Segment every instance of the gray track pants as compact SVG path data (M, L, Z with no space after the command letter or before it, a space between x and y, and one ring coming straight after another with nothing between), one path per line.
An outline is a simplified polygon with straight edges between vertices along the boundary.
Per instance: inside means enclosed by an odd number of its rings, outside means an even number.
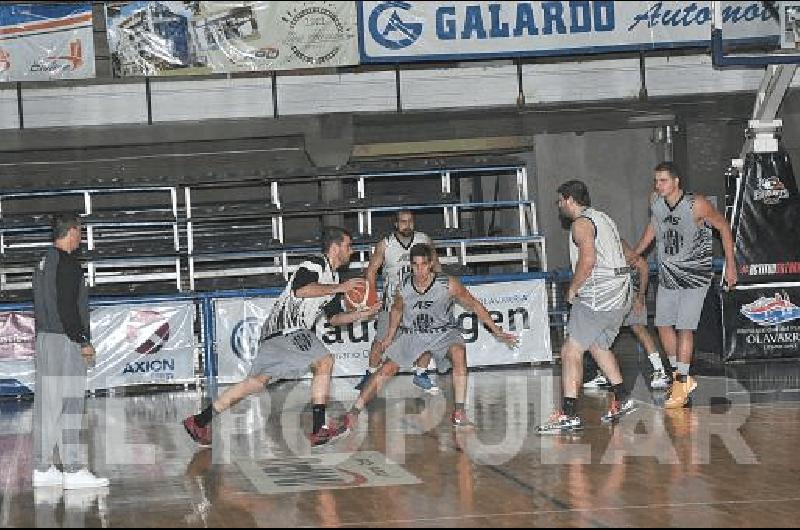
M62 466L66 472L73 472L86 467L88 462L88 454L80 439L85 409L85 398L87 374L87 365L81 355L79 346L64 335L45 333L39 333L36 339L36 378L34 410L34 465L37 470L44 471L54 464L54 449L58 447Z

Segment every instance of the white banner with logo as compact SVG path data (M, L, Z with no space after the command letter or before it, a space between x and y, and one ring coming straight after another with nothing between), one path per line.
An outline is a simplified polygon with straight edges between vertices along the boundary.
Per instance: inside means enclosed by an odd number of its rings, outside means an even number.
M173 1L138 1L134 2L109 2L106 7L109 44L116 76L133 76L182 75L347 66L358 65L356 8L354 2L308 1L252 1L248 2L208 1L189 2Z
M505 329L520 335L520 346L515 349L508 348L493 337L474 315L456 306L456 320L467 344L469 366L485 366L552 361L546 285L545 280L528 280L524 281L467 286L471 293L486 306L495 321ZM247 375L257 350L261 327L275 301L269 298L219 300L215 301L215 315L219 377L221 383L238 382ZM366 370L371 344L375 337L375 322L357 322L346 327L335 327L325 323L318 326L317 334L336 358L335 376L361 375Z
M138 305L94 308L91 313L92 341L97 352L96 366L89 371L89 389L93 390L141 384L166 384L177 382L191 381L195 379L194 363L196 342L194 332L195 307L192 302L157 305Z
M455 60L496 57L564 55L710 45L712 15L711 2L671 1L558 1L536 2L498 1L361 1L358 6L361 63ZM763 1L723 2L723 33L726 41L779 41L779 24Z
M35 324L33 312L0 312L0 381L0 394L19 394L19 384L23 385L33 391L35 382Z
M95 76L92 5L88 2L52 4L28 3L4 3L0 4L0 82L31 81L90 78Z

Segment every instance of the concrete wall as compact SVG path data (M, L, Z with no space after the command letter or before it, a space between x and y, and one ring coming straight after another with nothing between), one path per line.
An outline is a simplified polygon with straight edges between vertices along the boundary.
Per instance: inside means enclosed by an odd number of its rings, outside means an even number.
M637 242L648 221L648 199L652 186L652 169L659 160L663 151L661 146L651 141L652 129L631 129L619 131L595 132L580 134L571 133L538 135L535 139L536 177L540 200L540 216L543 230L548 238L548 259L551 270L569 266L568 232L562 228L555 205L558 185L568 180L575 179L584 181L589 188L594 207L607 213L617 222L621 236L631 242Z

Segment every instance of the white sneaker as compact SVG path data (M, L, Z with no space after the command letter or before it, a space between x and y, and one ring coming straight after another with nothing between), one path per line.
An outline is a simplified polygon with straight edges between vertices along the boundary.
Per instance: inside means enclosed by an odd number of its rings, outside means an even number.
M55 466L51 466L47 471L43 472L34 470L33 475L33 487L61 487L64 479L62 472L58 470Z
M42 506L48 506L53 507L59 505L63 497L63 490L60 484L57 486L35 487L33 491L34 495L34 502L37 507Z
M651 380L651 389L656 390L664 390L670 387L672 382L670 377L660 370L657 370L653 372Z
M64 493L64 503L65 509L75 511L85 511L89 509L96 503L109 494L107 488L101 488L74 490L69 490Z
M109 480L105 478L101 478L97 477L85 469L80 470L80 471L72 473L64 473L63 484L64 489L100 488L109 486Z
M599 372L594 379L583 384L583 388L598 388L609 387L610 383L606 377Z

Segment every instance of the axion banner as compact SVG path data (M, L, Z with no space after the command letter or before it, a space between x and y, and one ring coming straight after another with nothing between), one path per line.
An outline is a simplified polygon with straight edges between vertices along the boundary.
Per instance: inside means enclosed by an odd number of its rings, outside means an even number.
M378 1L358 2L359 42L362 63L433 61L522 56L551 56L697 46L709 47L712 17L711 2L675 1L536 1ZM727 42L779 42L779 23L764 1L723 2L723 31Z
M467 286L471 293L486 306L495 321L505 329L520 336L520 346L514 350L495 340L474 315L456 306L456 321L467 344L469 366L486 366L538 362L547 362L552 360L545 280L528 280L524 281ZM239 381L248 374L252 360L257 352L261 327L276 299L259 298L220 300L215 301L217 348L220 383ZM318 325L317 334L336 358L335 376L361 375L366 370L371 343L375 338L375 321L355 323L344 327L335 327L323 322Z
M92 341L97 351L96 365L89 373L89 389L100 389L143 384L160 384L193 380L195 376L194 364L195 352L194 323L195 307L192 302L142 306L138 305L105 307L96 308L91 312Z
M0 4L0 82L31 81L90 78L95 76L95 61L93 39L93 19L91 2L59 3L4 3Z

